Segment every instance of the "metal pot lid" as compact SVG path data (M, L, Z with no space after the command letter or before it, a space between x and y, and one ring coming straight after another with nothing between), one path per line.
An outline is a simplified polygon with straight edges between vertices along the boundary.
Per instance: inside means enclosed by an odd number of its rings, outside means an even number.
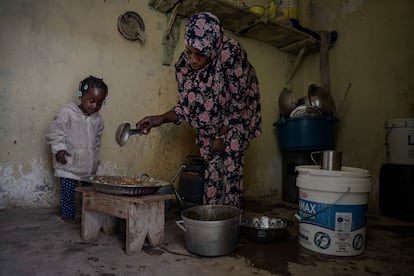
M118 29L122 36L129 40L136 41L134 40L139 40L143 42L145 41L146 36L145 29L145 25L140 15L135 12L131 11L129 11L119 16L117 25Z

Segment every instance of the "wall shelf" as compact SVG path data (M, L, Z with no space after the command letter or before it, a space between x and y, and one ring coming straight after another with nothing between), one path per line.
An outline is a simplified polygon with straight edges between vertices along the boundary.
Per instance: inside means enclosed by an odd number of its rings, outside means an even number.
M224 28L233 32L237 35L244 36L268 43L276 47L285 53L297 55L301 48L305 48L305 55L318 52L320 48L320 40L310 34L291 27L284 26L278 23L273 19L250 12L247 10L234 6L230 1L224 0L149 0L149 5L158 11L165 13L170 13L175 9L176 15L182 17L188 17L197 12L208 11L214 13L222 22Z

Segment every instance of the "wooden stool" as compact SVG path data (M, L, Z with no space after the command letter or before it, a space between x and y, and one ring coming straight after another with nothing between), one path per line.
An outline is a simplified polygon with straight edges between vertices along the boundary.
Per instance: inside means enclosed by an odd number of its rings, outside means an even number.
M93 187L77 187L76 191L82 193L82 208L81 231L81 238L84 240L92 240L97 238L100 229L103 228L104 233L110 233L114 232L116 224L116 218L126 219L126 255L138 254L141 250L147 237L151 247L159 246L162 242L164 237L165 208L165 200L173 199L175 195L169 194L157 194L138 196L127 196L106 194L93 190Z

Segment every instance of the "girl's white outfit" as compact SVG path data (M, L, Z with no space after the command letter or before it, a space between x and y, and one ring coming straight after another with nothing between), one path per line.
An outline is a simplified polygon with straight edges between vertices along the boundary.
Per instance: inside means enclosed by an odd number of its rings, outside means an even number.
M86 116L79 107L74 103L69 103L64 106L48 128L46 135L47 142L51 145L51 149L53 154L53 165L55 172L55 176L59 177L61 186L60 192L61 210L62 219L66 222L74 222L76 217L75 194L75 189L78 185L82 177L95 174L99 163L99 155L104 125L103 119L98 112ZM61 150L65 150L71 156L66 156L67 164L62 164L56 161L56 153Z
M72 102L63 106L59 113L52 122L46 134L47 143L51 145L51 149L53 154L53 166L55 170L55 176L78 180L82 177L95 174L99 163L99 156L104 125L103 117L97 112L86 116L76 104ZM65 150L72 156L66 156L67 164L64 165L56 161L55 154L61 150Z

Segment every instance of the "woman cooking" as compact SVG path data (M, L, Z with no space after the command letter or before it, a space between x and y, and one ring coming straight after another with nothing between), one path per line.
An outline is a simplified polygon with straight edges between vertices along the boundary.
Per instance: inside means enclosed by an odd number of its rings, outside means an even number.
M217 17L210 13L204 12L192 16L187 24L184 39L185 49L176 62L175 66L179 97L177 104L170 110L163 114L154 116L148 116L139 121L136 125L144 134L148 134L151 128L159 126L165 123L173 123L178 124L184 121L188 122L197 132L196 141L200 148L200 155L206 163L204 197L204 204L215 205L230 205L241 208L242 204L244 155L252 138L259 136L261 132L261 113L259 87L254 67L249 62L245 51L238 42L223 35L223 29L221 23Z

